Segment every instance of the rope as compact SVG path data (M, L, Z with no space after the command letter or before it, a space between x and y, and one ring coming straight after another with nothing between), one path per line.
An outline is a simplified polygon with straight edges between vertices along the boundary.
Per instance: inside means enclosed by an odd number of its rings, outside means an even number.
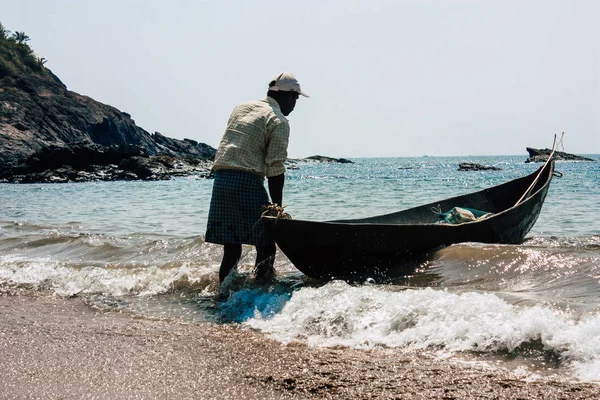
M521 197L515 204L513 207L515 207L521 203L529 194L532 189L536 184L545 168L552 159L558 145L562 144L564 136L564 132L563 132L559 141L557 143L557 137L555 133L553 146L552 151L548 157L546 162L538 174L535 179L529 187Z
M255 232L256 225L260 223L262 218L266 216L270 217L274 217L276 219L274 223L275 225L279 219L292 219L291 215L283 210L288 206L280 206L277 204L270 204L263 207L263 211L260 219L255 222L252 228L252 235L259 236L264 232L264 226L260 233Z
M270 204L268 205L263 207L263 213L261 214L261 218L267 216L274 217L277 219L275 220L284 219L292 219L292 217L287 213L283 210L288 206L280 206L277 204Z

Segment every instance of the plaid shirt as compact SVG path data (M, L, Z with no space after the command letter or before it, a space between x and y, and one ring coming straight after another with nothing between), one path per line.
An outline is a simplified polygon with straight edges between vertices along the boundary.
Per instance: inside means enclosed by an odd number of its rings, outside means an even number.
M268 97L263 100L241 104L234 109L229 119L226 130L221 140L216 153L213 167L215 171L228 169L248 171L257 174L262 178L276 176L285 173L284 162L287 158L287 150L290 129L288 121L282 113L278 104L274 99Z

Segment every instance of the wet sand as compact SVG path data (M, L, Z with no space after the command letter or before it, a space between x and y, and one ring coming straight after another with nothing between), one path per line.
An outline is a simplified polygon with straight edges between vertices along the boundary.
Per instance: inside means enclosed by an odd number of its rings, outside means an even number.
M247 328L209 324L188 324L172 321L141 319L128 314L98 311L90 308L79 299L68 299L36 294L0 293L0 399L190 399L518 399L600 399L600 385L572 383L554 380L527 382L510 373L431 359L423 355L381 350L367 351L338 348L314 349L299 343L283 345Z

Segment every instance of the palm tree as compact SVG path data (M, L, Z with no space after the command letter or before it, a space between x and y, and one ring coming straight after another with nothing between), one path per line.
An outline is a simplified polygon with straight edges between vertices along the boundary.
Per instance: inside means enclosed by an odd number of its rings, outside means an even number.
M30 37L25 34L25 32L21 32L15 31L17 32L14 32L11 38L14 39L17 43L22 44L30 40Z
M1 22L0 23L0 37L5 38L5 39L9 36L10 32L9 30L5 28Z

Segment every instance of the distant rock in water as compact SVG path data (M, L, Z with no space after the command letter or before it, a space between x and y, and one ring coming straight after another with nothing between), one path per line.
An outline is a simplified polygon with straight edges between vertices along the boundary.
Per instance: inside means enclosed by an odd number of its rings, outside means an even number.
M310 160L319 162L330 163L353 163L352 161L344 158L334 158L325 156L315 155L314 156L306 157L305 160Z
M69 90L49 69L28 59L19 60L18 57L29 57L12 49L17 45L0 35L0 58L4 63L0 71L0 182L59 182L101 180L165 179L182 174L208 174L216 150L210 146L188 139L180 140L167 137L158 132L151 134L136 125L130 115L115 108Z
M491 170L500 170L502 169L494 166L487 166L475 163L470 163L464 162L466 163L460 163L459 166L458 170L461 171L472 171Z
M315 155L309 157L298 159L286 159L286 163L291 165L299 163L308 162L331 163L354 163L353 161L343 158L334 158L326 156Z
M537 162L545 162L548 158L552 151L551 149L538 149L527 147L526 149L529 154L529 158L525 161L526 163ZM559 151L555 151L554 155L554 159L558 160L581 161L597 161L587 157L575 155Z
M324 156L317 155L299 159L292 159L290 158L285 161L286 168L289 170L296 170L300 169L298 164L309 163L354 163L353 161L343 158L335 158Z

